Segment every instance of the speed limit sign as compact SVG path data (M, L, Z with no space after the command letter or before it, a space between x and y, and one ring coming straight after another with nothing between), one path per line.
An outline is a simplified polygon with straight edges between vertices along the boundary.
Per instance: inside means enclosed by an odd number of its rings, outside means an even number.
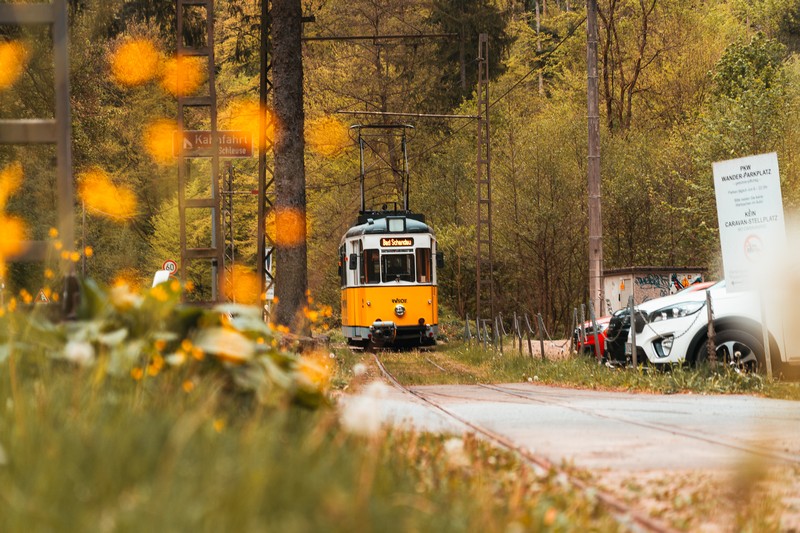
M177 263L173 260L166 260L163 264L161 269L167 271L171 274L175 273L177 270Z

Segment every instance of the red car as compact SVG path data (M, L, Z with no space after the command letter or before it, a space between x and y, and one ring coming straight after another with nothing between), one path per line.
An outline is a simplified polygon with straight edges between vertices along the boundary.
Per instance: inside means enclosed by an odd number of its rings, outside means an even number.
M601 358L605 352L606 330L607 330L612 316L606 316L596 319L597 329L597 336L595 334L592 322L588 321L584 323L585 342L581 343L581 337L580 326L575 329L573 336L573 343L577 352L596 357L598 353ZM595 339L597 339L599 351L595 353Z

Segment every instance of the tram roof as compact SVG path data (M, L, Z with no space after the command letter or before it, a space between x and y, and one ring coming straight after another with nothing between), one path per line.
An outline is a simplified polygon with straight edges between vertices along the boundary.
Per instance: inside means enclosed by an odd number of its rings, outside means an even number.
M405 218L405 233L433 233L432 229L423 221L416 218L424 218L420 215L395 215L391 213L376 214L374 218L370 217L363 223L351 227L344 237L352 237L361 235L382 234L390 233L387 226L387 217L392 218Z

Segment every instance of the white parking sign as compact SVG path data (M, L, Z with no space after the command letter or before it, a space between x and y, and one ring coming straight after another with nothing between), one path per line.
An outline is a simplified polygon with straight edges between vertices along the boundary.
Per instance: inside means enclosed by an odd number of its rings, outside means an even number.
M757 276L764 273L765 269L773 265L786 248L786 239L777 154L770 153L714 163L713 168L721 247L727 290L731 292L754 289L754 281Z

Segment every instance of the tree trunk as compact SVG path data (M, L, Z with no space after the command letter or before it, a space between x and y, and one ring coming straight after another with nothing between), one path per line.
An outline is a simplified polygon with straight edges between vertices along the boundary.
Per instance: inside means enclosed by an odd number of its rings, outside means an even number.
M303 324L302 311L306 304L307 275L306 210L304 152L303 71L301 41L301 18L302 12L300 0L273 0L272 7L274 98L274 109L277 121L274 150L276 197L276 295L278 299L276 322L282 325L297 328Z

